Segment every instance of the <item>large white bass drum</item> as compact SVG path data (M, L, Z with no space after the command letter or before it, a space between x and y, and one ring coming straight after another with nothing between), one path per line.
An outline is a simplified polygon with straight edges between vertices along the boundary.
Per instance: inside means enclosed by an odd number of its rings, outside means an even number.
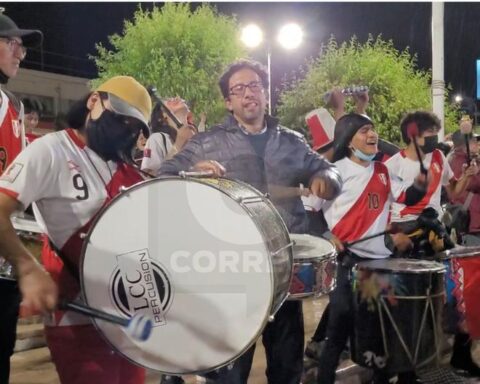
M86 236L82 255L81 280L84 299L88 305L120 316L129 317L139 313L152 317L154 326L151 337L145 342L138 342L128 337L122 328L99 320L94 320L97 327L111 345L128 359L140 365L169 374L185 374L206 372L226 365L246 351L258 338L267 323L286 299L292 275L292 246L286 226L271 202L258 191L244 183L227 179L193 178L167 178L150 180L136 185L120 194L99 215Z

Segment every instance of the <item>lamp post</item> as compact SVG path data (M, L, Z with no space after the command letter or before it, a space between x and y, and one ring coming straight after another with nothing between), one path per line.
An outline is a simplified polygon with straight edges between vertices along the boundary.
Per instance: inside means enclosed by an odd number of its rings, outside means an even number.
M301 44L303 37L303 32L299 25L294 23L290 23L283 26L280 30L277 37L277 42L284 48L288 50L297 48ZM263 40L263 31L256 24L250 24L242 29L241 40L248 48L254 48L260 45ZM271 74L271 45L268 40L266 44L267 56L268 89L268 107L270 116L272 112L272 97Z

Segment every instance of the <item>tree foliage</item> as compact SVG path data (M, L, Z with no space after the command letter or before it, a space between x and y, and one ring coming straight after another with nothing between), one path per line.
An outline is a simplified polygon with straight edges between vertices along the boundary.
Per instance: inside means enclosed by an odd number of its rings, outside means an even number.
M333 36L321 50L319 57L309 60L290 82L284 84L285 91L281 93L278 114L283 124L306 133L305 114L314 109L324 105L323 95L334 87L343 87L355 85L367 85L369 89L370 103L367 112L375 123L380 136L395 143L400 143L401 139L399 124L406 112L420 109L431 110L432 106L430 82L431 78L430 72L422 71L416 67L416 55L412 56L407 48L403 51L399 51L393 46L393 42L370 36L363 45L355 37L339 46ZM456 125L456 113L446 102L445 109L445 125L448 132L454 130ZM351 107L351 98L348 98L347 105ZM448 94L444 99L448 101Z
M193 11L188 3L166 3L162 8L154 7L152 11L139 9L135 12L133 21L125 21L122 35L115 34L108 38L114 50L109 50L100 44L97 45L98 56L93 57L99 70L98 82L115 75L131 75L145 85L155 85L161 97L180 96L186 100L196 114L206 112L210 121L216 121L223 116L225 109L217 83L219 77L228 64L245 54L238 35L239 29L235 18L220 15L215 8L207 4L200 5Z

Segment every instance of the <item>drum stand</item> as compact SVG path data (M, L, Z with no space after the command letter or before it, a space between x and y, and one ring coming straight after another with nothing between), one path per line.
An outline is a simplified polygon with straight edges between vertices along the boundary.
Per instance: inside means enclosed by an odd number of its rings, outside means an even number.
M425 307L422 318L420 329L417 336L414 356L409 350L407 344L391 313L385 300L384 296L381 296L377 302L377 308L379 312L379 316L386 359L388 360L389 356L389 352L387 342L387 338L384 321L382 314L382 310L386 313L404 350L412 365L413 370L429 363L435 358L438 364L440 359L439 337L437 333L437 323L435 317L435 311L433 305L432 298L435 297L444 296L444 292L433 295L430 294L430 289L428 289L426 296L399 296L395 295L389 297L397 299L412 300L426 300ZM427 317L429 313L434 327L433 333L434 335L435 355L427 359L422 362L418 362L418 355L423 333L426 325Z

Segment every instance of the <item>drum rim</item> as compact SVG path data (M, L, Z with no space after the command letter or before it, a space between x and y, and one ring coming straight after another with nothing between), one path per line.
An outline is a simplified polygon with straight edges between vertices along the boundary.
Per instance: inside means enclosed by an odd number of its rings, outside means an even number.
M192 181L215 189L223 193L233 200L237 202L252 220L264 240L266 235L252 215L244 205L239 202L229 193L217 187L213 184L201 182L202 179L215 179L213 178L198 178L174 176L160 177L144 180L133 185L120 192L99 210L83 240L80 256L79 270L80 284L80 295L85 304L90 305L85 294L84 267L85 254L92 233L101 218L104 216L108 209L121 199L125 197L128 192L142 188L146 185L169 180L184 181ZM214 367L203 370L183 372L174 372L160 371L156 368L141 364L133 359L118 348L104 333L102 329L98 324L98 320L94 318L90 319L96 329L111 348L133 364L165 374L172 375L190 375L200 374L222 368L227 366L245 353L250 347L256 343L271 319L278 311L287 299L289 295L288 289L276 309L274 305L274 279L271 279L271 286L272 296L269 303L269 311L265 315L260 326L255 335L240 352L229 360ZM291 267L288 287L290 286L293 278L293 246L288 229L283 219L274 205L265 195L249 184L235 179L227 178L217 178L235 182L251 189L261 196L263 201L268 204L278 217L286 235L288 243L286 247L289 251L289 264ZM269 248L265 246L266 251L270 252L270 264L272 264L271 256L272 252Z
M446 261L457 258L468 258L478 256L480 256L480 246L460 246L444 251L443 251L437 254L438 260L442 261L440 262ZM451 254L453 250L457 249L459 251L463 250L467 251L468 249L472 248L472 252L467 252L459 254ZM477 248L477 253L473 253L473 248Z
M403 270L389 269L384 267L374 268L366 268L365 265L376 261L383 260L398 260L412 262L418 259L394 258L386 258L367 260L363 260L357 263L354 267L355 271L365 270L369 270L373 272L388 272L398 274L411 274L434 273L446 273L446 267L441 263L436 261L424 260L419 260L417 261L432 263L432 266L436 268L428 269L424 268L416 270Z
M303 263L309 263L313 260L321 261L330 259L335 258L338 254L334 244L329 240L319 236L315 236L310 234L302 234L294 233L290 234L290 238L295 247L295 238L298 237L319 239L326 242L330 244L332 248L328 253L319 256L303 257L296 257L293 254L293 262L294 264L298 262ZM292 250L293 252L293 247Z

